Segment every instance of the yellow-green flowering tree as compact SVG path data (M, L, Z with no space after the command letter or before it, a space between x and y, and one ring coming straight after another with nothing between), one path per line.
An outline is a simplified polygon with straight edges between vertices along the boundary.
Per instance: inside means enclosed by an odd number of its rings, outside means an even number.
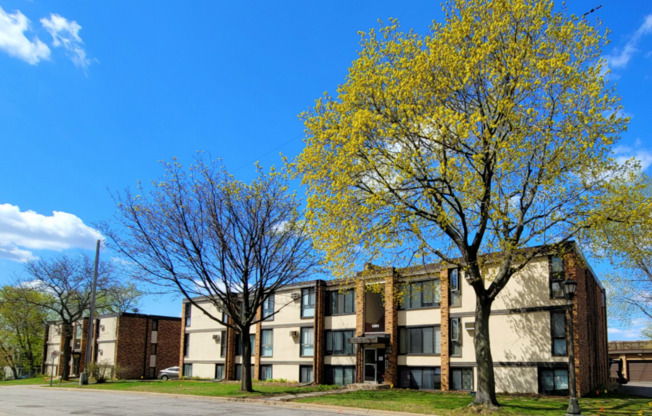
M303 117L307 132L306 147L294 164L308 190L308 216L317 245L337 272L347 274L362 255L368 260L394 254L437 258L462 268L477 297L474 346L478 365L475 404L497 405L488 324L492 303L511 277L539 253L536 249L523 253L521 248L547 242L564 243L590 224L596 201L605 195L607 184L619 168L609 157L612 146L627 123L619 114L619 101L604 78L605 68L599 54L606 38L584 20L554 11L552 1L518 0L450 0L445 6L445 23L433 23L430 35L400 32L397 21L362 35L361 49L336 97L324 96ZM483 276L482 253L503 252L493 265L498 270L490 281Z

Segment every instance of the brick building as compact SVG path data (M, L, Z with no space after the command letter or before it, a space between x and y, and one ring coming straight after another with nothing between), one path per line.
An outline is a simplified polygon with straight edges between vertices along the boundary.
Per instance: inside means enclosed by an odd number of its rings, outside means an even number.
M370 383L390 383L399 387L450 390L475 390L477 373L473 343L475 294L458 269L440 263L402 269L368 266L350 281L309 281L287 286L276 292L263 308L267 311L278 310L275 315L251 328L253 345L252 368L254 379L282 378L290 380L331 384ZM608 382L608 369L605 292L576 245L572 244L564 256L544 255L536 258L512 278L494 302L490 322L491 341L498 392L566 394L568 389L568 350L574 347L577 390L582 395ZM221 326L186 301L183 306L182 349L180 364L184 375L212 379L240 379L242 360L238 336L232 329ZM574 340L568 339L569 315L561 284L567 277L578 282L573 311ZM206 300L198 299L204 308L214 308Z
M92 345L94 362L117 366L121 378L131 379L148 378L156 378L159 370L178 364L181 327L181 319L175 317L148 315L133 313L100 315L94 322L94 335ZM60 375L62 355L53 358L53 351L60 352L63 346L63 340L60 323L51 323L46 327L43 372L47 374L54 370L54 374ZM84 371L84 360L87 344L88 317L73 325L73 339L71 343L71 375L75 376Z

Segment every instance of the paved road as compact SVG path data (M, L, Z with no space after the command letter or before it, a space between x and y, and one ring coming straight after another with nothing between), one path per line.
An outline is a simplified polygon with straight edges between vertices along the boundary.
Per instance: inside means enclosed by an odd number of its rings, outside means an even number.
M300 409L233 402L221 400L183 396L171 396L90 390L67 390L59 388L47 388L32 386L7 386L0 388L0 416L53 416L68 415L111 416L204 416L225 415L260 416L262 412L266 416L303 416L340 414L345 415L350 414L335 410L331 412L312 409Z

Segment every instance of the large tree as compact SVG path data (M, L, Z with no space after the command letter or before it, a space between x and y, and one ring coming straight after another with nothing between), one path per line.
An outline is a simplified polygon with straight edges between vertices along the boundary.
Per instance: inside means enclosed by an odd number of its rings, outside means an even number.
M28 262L25 267L26 276L22 284L15 286L14 298L32 305L47 310L52 318L60 323L62 330L63 344L61 353L62 359L62 367L61 376L63 380L69 379L70 371L70 359L73 324L82 319L90 313L94 267L94 260L88 256L81 254L74 257L63 255L49 259L44 259ZM100 261L98 265L97 288L97 300L96 309L97 313L112 311L116 309L115 298L121 305L125 286L115 277L114 268L110 263ZM42 298L35 298L29 295L35 290L47 295ZM133 296L138 297L140 292L134 291ZM114 294L121 293L120 297Z
M652 181L645 173L637 172L625 177L614 178L612 195L608 195L604 204L608 206L613 199L624 200L624 205L618 205L610 210L605 210L605 214L597 226L586 231L593 254L607 260L615 268L607 277L605 284L609 292L610 314L614 319L623 322L628 322L633 318L642 318L648 321L648 327L644 335L652 338Z
M123 239L116 231L105 230L121 251L150 276L153 283L174 288L182 293L194 307L199 309L216 322L235 329L242 339L243 359L241 387L242 391L252 391L250 327L266 317L258 314L263 304L278 288L306 277L316 263L312 253L312 246L299 212L299 202L289 193L285 175L273 170L267 175L259 168L257 177L250 183L239 182L216 163L205 163L200 160L187 171L177 162L166 164L165 177L154 183L152 189L146 190L141 187L137 196L127 191L117 196L119 213L118 221L122 223L125 234ZM230 319L225 321L220 311L225 311ZM204 300L214 307L208 308Z
M606 84L604 64L599 55L605 37L584 20L554 11L551 0L451 0L445 4L445 23L434 23L429 34L401 33L396 21L363 35L359 55L335 98L326 96L318 100L313 109L303 114L307 133L306 146L295 165L308 190L308 217L313 227L317 247L324 251L334 270L345 274L361 256L376 258L396 254L437 258L461 268L476 297L474 346L477 364L477 391L474 404L497 405L488 323L493 302L512 276L541 252L537 249L522 251L524 247L551 242L564 243L590 224L594 203L600 197L618 168L609 157L611 147L625 126L614 91ZM487 279L482 254L500 251L502 256L494 258L492 279Z
M35 290L24 291L22 295L32 302L25 301L22 297L16 296L17 289L11 286L0 287L0 365L6 365L11 368L14 378L19 377L19 370L25 370L30 374L35 374L39 369L41 364L43 343L43 329L48 317L48 312L46 308L37 306L33 304L48 301L48 296Z

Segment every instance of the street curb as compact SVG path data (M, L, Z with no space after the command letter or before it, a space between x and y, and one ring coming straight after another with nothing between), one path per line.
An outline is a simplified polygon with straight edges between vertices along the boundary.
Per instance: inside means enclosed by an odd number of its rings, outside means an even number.
M199 399L207 401L243 403L261 406L269 406L287 408L311 410L320 410L326 412L376 416L423 416L423 413L401 412L382 410L340 406L327 405L289 401L295 399L280 400L264 399L260 398L256 399L252 398L235 398L184 394L149 392L141 392L122 390L88 389L83 389L67 387L57 387L57 388L70 391L87 392L122 393L137 395L147 395L178 398L186 398ZM28 387L36 389L50 386L46 385L36 385L28 386L14 386L17 387ZM296 397L297 400L302 397Z

